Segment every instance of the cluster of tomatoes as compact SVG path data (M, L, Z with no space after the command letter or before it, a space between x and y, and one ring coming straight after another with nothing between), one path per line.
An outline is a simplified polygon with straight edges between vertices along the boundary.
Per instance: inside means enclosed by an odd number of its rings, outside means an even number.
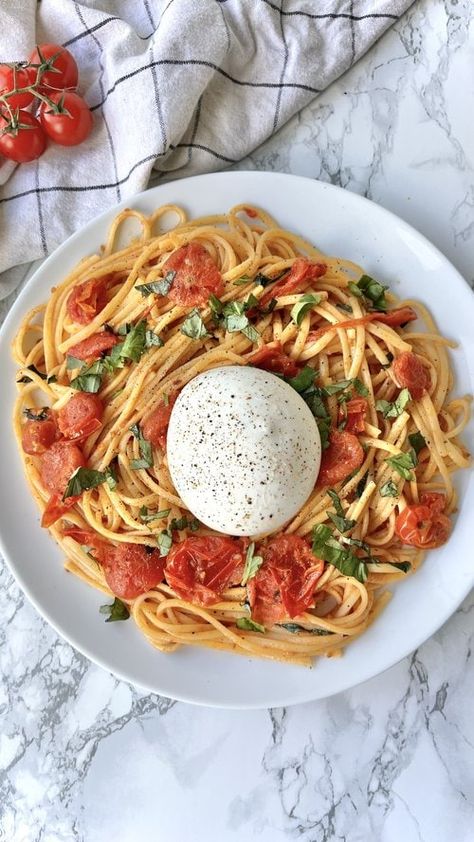
M85 140L91 131L93 123L92 114L85 100L76 93L78 81L78 69L75 59L67 49L57 44L45 44L36 46L26 62L0 64L0 155L19 163L35 160L44 152L48 138L61 146L75 146Z

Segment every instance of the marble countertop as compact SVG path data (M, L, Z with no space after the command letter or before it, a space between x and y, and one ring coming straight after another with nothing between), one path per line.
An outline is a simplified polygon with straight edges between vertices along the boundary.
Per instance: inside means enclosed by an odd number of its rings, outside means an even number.
M134 842L141 838L182 842L199 838L211 842L300 840L304 842L437 842L473 840L474 814L474 670L472 660L474 597L469 597L445 626L418 651L378 678L326 701L270 711L235 712L197 708L141 692L91 664L57 636L28 603L4 566L0 564L0 834L1 842ZM471 0L420 0L363 60L237 168L285 171L328 181L365 195L395 212L429 237L471 282L474 263L473 88L474 8ZM0 303L4 313L12 298Z

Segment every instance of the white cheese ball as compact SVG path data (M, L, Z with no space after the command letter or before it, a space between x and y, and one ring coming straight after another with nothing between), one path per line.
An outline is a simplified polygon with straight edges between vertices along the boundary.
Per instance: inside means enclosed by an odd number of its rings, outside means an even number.
M321 445L318 428L310 409L294 389L274 374L249 366L227 366L213 369L197 376L183 388L172 410L167 436L167 454L169 470L176 489L184 504L202 523L216 531L237 536L257 536L277 531L299 512L313 490L320 467Z

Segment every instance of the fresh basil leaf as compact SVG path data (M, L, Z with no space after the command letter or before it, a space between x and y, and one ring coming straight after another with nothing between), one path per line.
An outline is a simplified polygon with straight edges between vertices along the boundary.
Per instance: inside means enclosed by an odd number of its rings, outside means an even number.
M313 528L313 541L312 550L315 556L333 565L344 575L353 577L361 582L365 582L368 575L367 564L355 555L349 550L344 548L333 536L332 530L324 524L320 524Z
M153 466L153 459L151 443L143 437L141 430L137 424L135 424L130 429L136 439L137 438L139 443L140 459L131 459L130 466L132 470L136 470L149 468Z
M171 533L167 530L162 530L157 539L157 543L159 548L161 557L167 556L171 547L173 543Z
M277 625L282 628L291 633L297 634L302 632L303 633L308 633L319 636L324 636L331 635L334 633L326 629L314 628L308 629L295 623L281 623Z
M370 302L373 309L379 311L386 311L387 307L387 303L385 297L385 291L387 288L369 276L364 274L356 284L350 282L348 286L351 292L358 297L363 297Z
M130 329L126 336L124 341L121 346L120 357L123 359L130 359L135 362L139 361L145 350L146 346L146 321L140 321Z
M247 285L250 281L251 280L249 276L242 276L234 281L232 285L240 286Z
M259 300L256 297L253 293L250 293L247 299L243 304L244 312L245 312L250 309L259 308L260 306Z
M381 369L386 369L390 367L394 358L394 356L391 352L387 352L386 355L388 362L385 364L381 364Z
M412 399L408 388L403 388L397 398L394 402L388 402L385 400L377 400L375 406L376 410L382 413L384 418L397 417L401 415L409 401Z
M113 467L109 465L104 472L105 476L105 480L110 490L114 491L116 488L118 483L115 471Z
M261 305L259 302L257 308L259 315L265 315L271 313L275 308L277 304L277 298L271 298L267 305Z
M199 528L199 521L195 518L190 519L186 516L182 516L180 519L173 518L169 526L169 531L181 531L188 528L192 531L197 531Z
M346 533L356 525L356 521L345 517L345 513L339 497L335 491L329 488L326 493L330 496L337 514L327 512L328 516L332 521L340 533Z
M341 380L320 388L321 389L322 394L326 396L331 396L336 394L342 391L347 389L352 386L352 380Z
M305 365L305 367L294 377L286 379L290 386L298 392L301 393L313 385L317 372L311 366Z
M400 476L406 480L410 481L414 478L411 470L417 466L416 455L404 452L398 455L390 457L385 460Z
M398 488L395 483L391 479L381 486L379 493L381 497L398 497L399 495Z
M351 281L351 282L348 283L348 288L353 295L359 298L363 298L363 293L359 287L357 283Z
M39 421L41 422L49 419L49 407L44 407L38 409L30 408L26 408L23 410L23 414L28 420Z
M33 364L27 367L27 370L31 371L38 375L42 379L48 382L55 382L56 379L55 376L48 377L46 373L39 371L36 366ZM32 378L24 374L21 378L15 382L21 383L25 383L32 382Z
M146 329L145 334L145 348L156 347L163 347L164 343L160 336L149 329Z
M333 489L327 489L327 493L331 500L336 511L336 514L343 518L345 515L344 510L341 503L340 498L336 491Z
M121 600L116 597L113 603L100 606L99 611L102 614L107 615L105 622L123 621L129 619L130 613L128 608Z
M223 302L213 294L211 294L208 301L210 309L214 315L219 317L222 313L224 306Z
M353 381L353 385L355 389L358 394L365 397L368 396L369 392L368 388L365 386L359 378L354 378Z
M298 301L293 307L290 312L291 317L296 324L300 326L306 313L310 311L314 305L318 305L321 300L321 296L313 294L303 294Z
M411 563L409 562L383 562L389 564L393 567L405 573L409 572L411 568Z
M79 467L72 475L66 487L63 497L63 501L69 497L81 495L83 491L89 490L107 481L107 473L83 467Z
M248 317L244 314L231 314L225 317L225 327L228 332L238 332L243 330L248 327L249 323Z
M426 441L424 437L418 430L417 432L409 435L408 438L410 444L414 451L417 456L421 450L426 446Z
M264 288L270 284L275 282L279 280L285 276L291 270L285 269L274 277L269 277L261 272L257 274L254 279L254 283L263 287Z
M83 368L77 376L70 381L70 386L76 390L91 393L96 393L100 390L102 383L102 378L105 366L103 360L97 360L90 365Z
M67 355L66 365L66 369L69 370L78 369L82 369L85 364L84 361L74 357L75 356Z
M146 523L165 518L170 514L171 509L160 510L156 512L149 512L148 508L143 505L139 511L139 516L141 521Z
M340 302L336 304L337 309L342 310L340 311L346 312L352 314L353 312L353 308L349 305L345 303L341 302Z
M260 338L260 334L253 325L249 323L245 327L240 330L252 343L257 343Z
M136 285L135 288L145 297L151 294L158 294L163 296L167 295L170 289L176 275L176 270L169 270L163 279L147 284Z
M359 499L362 495L365 489L367 482L368 476L368 472L366 472L362 478L359 481L356 486L355 491L355 496Z
M262 625L257 623L251 619L246 617L243 617L236 620L236 625L238 629L257 632L261 633L265 633L265 627Z
M321 443L322 450L326 450L329 445L329 435L331 427L331 420L329 415L326 419L316 418L316 421L320 435Z
M187 317L180 328L180 332L189 338L197 340L207 338L210 336L199 312L195 307Z
M169 394L167 393L163 393L162 397L163 403L166 406L170 405L169 404Z
M244 569L241 583L244 587L249 580L255 576L263 563L263 557L254 554L255 544L253 541L249 546L247 550Z

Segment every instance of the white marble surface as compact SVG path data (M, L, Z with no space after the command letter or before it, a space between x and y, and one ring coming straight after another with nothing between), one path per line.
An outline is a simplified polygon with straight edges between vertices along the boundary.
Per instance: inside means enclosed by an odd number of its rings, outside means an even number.
M382 676L327 701L274 711L234 712L196 708L140 692L89 663L55 635L23 597L4 567L0 567L0 841L5 842L134 842L141 838L179 842L197 839L224 842L239 840L322 842L467 842L474 839L474 671L472 660L474 598L468 599L441 631L415 653ZM473 84L474 8L471 0L421 0L355 68L238 168L276 169L328 180L365 195L399 214L435 242L471 282L474 262ZM12 299L0 303L4 312Z

